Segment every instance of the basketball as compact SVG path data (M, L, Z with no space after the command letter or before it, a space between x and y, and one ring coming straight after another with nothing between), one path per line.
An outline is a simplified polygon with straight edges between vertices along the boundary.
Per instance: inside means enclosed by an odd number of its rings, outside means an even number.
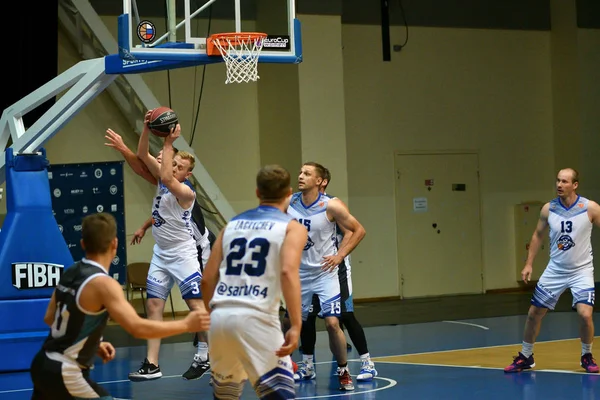
M148 126L151 132L156 135L161 137L165 137L169 135L171 131L178 123L178 117L176 113L171 109L167 107L163 106L156 108L151 112L148 123Z

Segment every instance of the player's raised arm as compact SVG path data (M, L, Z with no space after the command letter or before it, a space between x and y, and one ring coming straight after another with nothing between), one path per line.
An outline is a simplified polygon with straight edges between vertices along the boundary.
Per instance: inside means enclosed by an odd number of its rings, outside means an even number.
M148 123L153 110L149 110L146 114L144 118L144 126L138 144L137 155L144 163L154 178L159 179L160 175L160 165L156 159L150 154L149 149L149 139L150 131L148 127Z
M107 139L106 146L113 148L121 153L128 164L136 174L140 176L153 185L157 185L157 180L150 172L148 168L142 160L130 149L125 144L121 136L109 128L106 132L105 138Z
M178 123L176 127L170 135L166 137L164 142L160 176L161 181L177 199L182 208L186 209L192 206L196 197L196 193L188 185L183 182L191 175L191 171L193 167L193 158L190 153L178 152L176 161L174 157L174 153L173 142L180 136L181 128ZM191 158L187 160L183 159L184 155Z

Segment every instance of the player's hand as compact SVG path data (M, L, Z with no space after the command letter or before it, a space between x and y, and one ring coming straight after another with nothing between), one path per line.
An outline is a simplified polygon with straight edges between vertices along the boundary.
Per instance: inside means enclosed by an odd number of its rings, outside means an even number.
M184 320L188 327L187 331L191 333L201 332L204 331L208 331L210 327L210 317L206 310L194 310L189 313Z
M331 271L343 261L343 257L339 255L333 255L331 256L327 256L323 257L323 259L321 263L321 269L324 271Z
M176 125L172 130L171 128L171 133L165 139L165 141L173 142L179 137L181 132L181 128L180 124L176 124Z
M101 342L97 351L97 355L102 359L104 363L106 363L114 359L116 353L115 349L110 342Z
M530 281L532 273L532 265L525 265L521 273L522 280L527 284Z
M150 120L152 112L155 111L152 109L147 111L144 117L144 125L147 126Z
M294 350L298 347L298 341L300 332L300 328L292 327L285 333L285 340L283 345L276 351L276 355L279 357L287 356L292 354Z
M104 143L107 147L112 147L121 152L127 149L127 148L124 143L121 136L109 128L110 129L107 129L105 137L108 141L108 143Z
M142 228L139 228L139 229L135 231L134 235L130 244L132 245L139 244L141 243L142 239L144 236L146 231Z

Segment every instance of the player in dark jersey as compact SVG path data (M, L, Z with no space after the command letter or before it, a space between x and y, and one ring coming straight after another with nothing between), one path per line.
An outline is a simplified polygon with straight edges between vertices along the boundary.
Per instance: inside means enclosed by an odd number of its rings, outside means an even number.
M83 219L81 244L86 257L65 270L50 300L44 319L51 328L51 332L32 362L30 372L34 387L32 400L112 399L108 392L90 379L89 371L97 354L105 363L115 358L115 348L109 343L101 340L109 316L134 337L144 339L161 338L188 332L205 331L209 329L209 317L206 311L192 311L185 319L177 321L155 321L141 318L123 296L121 285L107 273L117 250L116 223L112 215L103 213L89 215Z

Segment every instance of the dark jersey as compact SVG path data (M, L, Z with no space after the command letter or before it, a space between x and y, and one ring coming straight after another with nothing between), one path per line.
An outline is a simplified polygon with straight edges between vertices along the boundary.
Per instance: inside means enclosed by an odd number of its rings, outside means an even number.
M89 368L92 364L108 319L108 312L104 309L96 313L83 311L79 305L79 295L84 286L93 279L99 276L106 276L107 272L99 264L84 258L65 270L55 290L56 308L55 318L50 333L42 348L47 352L59 353L78 364L81 368Z

